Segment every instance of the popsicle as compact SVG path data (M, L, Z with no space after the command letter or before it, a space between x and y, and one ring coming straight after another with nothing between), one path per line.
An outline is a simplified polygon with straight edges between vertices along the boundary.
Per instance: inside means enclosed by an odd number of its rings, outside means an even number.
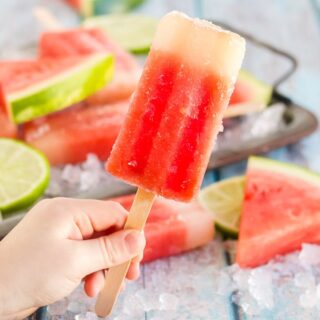
M138 191L129 215L125 228L143 229L144 225L156 194L176 200L189 201L195 197L199 189L216 136L221 129L223 113L227 106L243 59L245 48L245 41L238 35L222 29L206 21L190 18L178 12L171 12L161 19L141 78L132 100L127 117L114 146L107 164L107 170L116 177L139 187ZM109 270L106 276L106 285L99 296L95 310L100 317L110 313L122 282L130 263L128 262Z

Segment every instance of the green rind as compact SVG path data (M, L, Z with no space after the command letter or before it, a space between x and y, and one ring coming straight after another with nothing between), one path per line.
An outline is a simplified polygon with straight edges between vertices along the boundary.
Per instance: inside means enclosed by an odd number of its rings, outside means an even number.
M80 3L80 14L84 17L89 17L95 14L94 6L94 1L92 0L82 0Z
M123 1L115 0L82 0L80 3L80 9L79 7L80 14L84 17L88 17L96 15L102 15L108 12L114 12L121 13L126 12L130 10L143 3L145 0L127 0Z
M253 102L259 102L268 105L271 100L272 96L272 92L273 90L272 86L259 80L250 73L247 71L243 69L241 69L239 73L238 80L243 81L252 87L253 87L253 91L255 96Z
M232 229L223 225L218 222L215 222L215 227L225 236L235 239L237 239L239 234L239 230L237 229Z
M6 205L2 206L0 204L0 211L6 214L25 208L33 204L43 193L47 187L49 183L50 179L50 166L49 162L43 153L19 141L6 138L0 138L0 141L6 141L10 142L14 141L15 144L19 144L25 148L32 151L35 154L37 154L38 158L44 167L44 172L46 173L42 180L25 194L19 198L12 202Z
M103 30L115 41L123 48L133 53L144 53L148 52L151 46L158 22L158 20L150 16L129 14L110 14L112 15L107 15L89 18L84 21L84 26L90 28L95 27L100 28Z
M306 168L289 163L282 162L262 157L250 156L248 163L248 170L253 169L263 170L266 171L270 171L270 174L275 173L278 175L283 175L296 178L309 183L314 184L320 187L320 174L311 171Z
M63 109L86 98L105 86L112 79L114 70L113 57L110 55L103 55L99 54L88 58L88 62L69 69L65 73L59 74L48 81L44 81L42 86L38 89L38 85L15 93L9 96L9 102L12 120L18 124L26 122L38 117Z

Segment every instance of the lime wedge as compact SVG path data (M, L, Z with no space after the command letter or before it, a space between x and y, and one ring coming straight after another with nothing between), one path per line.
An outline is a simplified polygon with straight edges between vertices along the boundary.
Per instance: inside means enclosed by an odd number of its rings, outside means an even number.
M245 178L241 176L239 177L235 177L218 182L211 185L202 190L199 195L199 200L201 204L212 212L215 220L216 226L226 233L236 237L239 231L239 224L243 200L244 190L244 184Z
M150 48L157 26L158 20L150 16L130 14L112 14L88 18L84 22L84 26L90 28L95 27L103 29L110 37L126 50L135 53L146 53Z
M50 168L48 161L41 153L21 142L10 139L0 138L0 210L4 212L8 212L26 207L34 202L43 193L49 182Z

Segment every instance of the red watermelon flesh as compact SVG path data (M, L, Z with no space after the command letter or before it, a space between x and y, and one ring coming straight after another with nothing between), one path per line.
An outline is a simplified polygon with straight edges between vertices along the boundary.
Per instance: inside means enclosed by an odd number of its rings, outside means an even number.
M38 60L10 61L0 61L0 108L5 111L13 122L20 124L65 108L84 99L100 89L110 80L113 74L113 60L112 55L97 53L84 56L65 57L60 59L50 58L45 58Z
M17 134L17 126L12 123L9 119L7 115L4 111L0 109L0 137L14 138Z
M268 84L261 81L247 71L245 70L240 70L238 78L235 87L230 99L229 106L237 106L243 104L247 104L251 103L260 104L264 106L267 106L271 99L272 95L272 86Z
M41 118L35 120L26 124L24 128L24 140L44 153L48 158L52 165L58 165L70 163L78 163L84 161L89 153L93 153L103 160L107 159L125 117L128 107L129 102L125 100L113 104L97 106L89 106L85 103L72 107L60 112Z
M153 205L144 230L146 238L146 249L145 247L143 262L148 262L153 260L178 254L205 245L213 239L214 233L214 226L212 214L204 208L197 202L192 202L187 204L161 198L158 198ZM134 199L134 195L130 195L113 199L129 210Z
M81 7L81 0L65 0L66 2L74 8L80 11Z
M91 104L103 104L127 98L133 93L139 79L141 73L141 69L133 56L124 50L112 40L100 29L88 29L81 28L71 30L43 33L40 40L40 58L50 57L57 58L68 56L84 55L99 52L110 52L116 57L116 68L113 81L104 89L95 94L89 99Z
M249 86L244 82L243 82L240 80L238 80L235 85L235 87L230 99L229 105L231 106L236 104L243 103L250 100L253 96L252 91L251 91Z
M300 249L303 243L320 243L320 176L299 167L267 159L252 157L249 161L246 178L245 194L240 226L239 238L236 261L242 267L255 267L268 262L277 255L285 254Z

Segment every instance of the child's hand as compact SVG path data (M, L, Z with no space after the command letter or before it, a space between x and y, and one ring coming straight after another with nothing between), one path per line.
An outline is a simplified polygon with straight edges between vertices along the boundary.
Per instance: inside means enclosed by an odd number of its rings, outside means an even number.
M135 257L127 275L127 279L136 279L139 274L139 263L145 244L145 239L142 233L133 230L117 231L122 228L126 220L127 212L118 203L94 200L82 200L58 198L39 202L0 244L0 318L21 318L31 313L38 307L52 303L71 293L84 278L86 293L90 296L96 295L102 287L104 282L103 270L122 263Z

